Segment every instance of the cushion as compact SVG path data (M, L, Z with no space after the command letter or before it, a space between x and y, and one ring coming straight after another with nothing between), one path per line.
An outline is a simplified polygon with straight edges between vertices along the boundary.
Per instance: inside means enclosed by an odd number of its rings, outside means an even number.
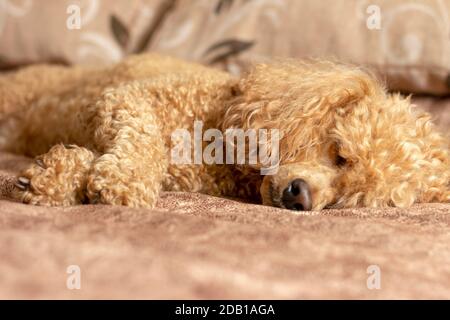
M273 57L327 57L370 67L377 70L390 89L400 91L445 94L450 93L447 79L450 69L450 44L448 34L449 27L450 1L433 1L417 3L401 0L351 1L344 0L330 1L300 0L274 1L212 1L204 0L176 7L167 18L149 48L153 50L220 66L236 73L247 67L249 61L264 61Z
M4 8L0 12L0 67L9 68L26 63L47 61L60 63L95 64L106 64L120 60L124 55L146 51L155 51L216 66L238 74L247 68L250 63L276 57L323 57L332 58L374 68L391 90L444 95L450 93L449 85L450 49L448 34L449 26L450 0L418 3L402 0L345 1L288 0L284 1L268 0L263 1L245 0L203 0L193 1L171 0L120 0L112 2L88 1L48 1L42 4L36 0L9 0L2 2ZM81 17L77 21L77 11Z
M146 46L148 40L166 10L170 8L173 1L165 0L142 0L94 1L48 0L44 2L36 0L9 0L1 2L0 19L0 67L9 68L35 62L48 62L68 64L78 64L97 65L113 63L118 61L127 54L133 53L137 48Z

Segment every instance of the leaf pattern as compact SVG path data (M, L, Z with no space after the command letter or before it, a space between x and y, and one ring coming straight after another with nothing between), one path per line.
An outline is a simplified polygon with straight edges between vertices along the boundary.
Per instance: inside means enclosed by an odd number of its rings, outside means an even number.
M229 9L233 6L234 0L218 0L218 1L214 9L214 13L217 15L218 15L224 11L225 9ZM251 1L249 0L243 0L246 1Z
M235 39L228 39L216 43L211 46L205 51L204 56L211 54L213 54L208 63L211 64L217 63L239 54L251 48L256 43L253 41L246 41Z
M224 9L227 9L231 7L233 3L234 0L219 0L216 5L214 11L216 15L220 14Z
M136 47L132 51L132 53L139 53L144 52L147 47L151 41L157 30L161 27L167 16L171 11L174 7L176 3L176 0L167 0L162 2L157 11L155 15L155 18L140 38L138 42Z
M115 39L120 46L121 48L125 50L128 44L130 35L128 30L124 23L122 23L118 17L114 15L110 15L110 23L111 29Z

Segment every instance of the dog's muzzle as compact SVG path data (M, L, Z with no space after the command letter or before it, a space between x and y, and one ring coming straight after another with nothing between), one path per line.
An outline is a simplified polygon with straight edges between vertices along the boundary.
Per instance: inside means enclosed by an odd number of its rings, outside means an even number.
M312 208L312 199L311 192L309 186L305 180L301 179L296 179L289 183L288 187L283 190L282 198L281 198L283 206L288 209L292 210L301 211L310 211Z

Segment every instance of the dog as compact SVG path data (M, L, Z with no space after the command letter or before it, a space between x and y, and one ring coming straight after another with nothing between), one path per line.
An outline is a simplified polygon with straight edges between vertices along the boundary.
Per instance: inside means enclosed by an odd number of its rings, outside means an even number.
M383 86L370 72L357 67L334 62L317 60L282 60L254 66L239 78L218 70L153 54L143 54L129 57L114 66L99 68L70 67L41 65L28 67L0 77L0 149L35 157L34 163L24 170L17 179L16 193L19 200L33 205L66 206L88 203L146 207L154 207L161 191L180 191L199 192L222 197L231 197L293 210L320 210L326 208L408 206L422 202L450 202L450 166L448 141L434 127L428 114L416 110L408 97L388 93ZM181 128L193 131L194 121L202 121L205 128L215 128L223 132L231 127L249 130L276 129L280 131L278 168L275 174L260 175L261 163L245 164L174 164L170 161L173 131Z

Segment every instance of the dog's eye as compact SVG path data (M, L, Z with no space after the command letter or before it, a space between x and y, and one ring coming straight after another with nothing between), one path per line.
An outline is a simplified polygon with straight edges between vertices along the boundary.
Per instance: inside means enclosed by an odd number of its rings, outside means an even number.
M347 160L341 156L337 154L335 162L338 167L340 167L344 166L347 162Z

